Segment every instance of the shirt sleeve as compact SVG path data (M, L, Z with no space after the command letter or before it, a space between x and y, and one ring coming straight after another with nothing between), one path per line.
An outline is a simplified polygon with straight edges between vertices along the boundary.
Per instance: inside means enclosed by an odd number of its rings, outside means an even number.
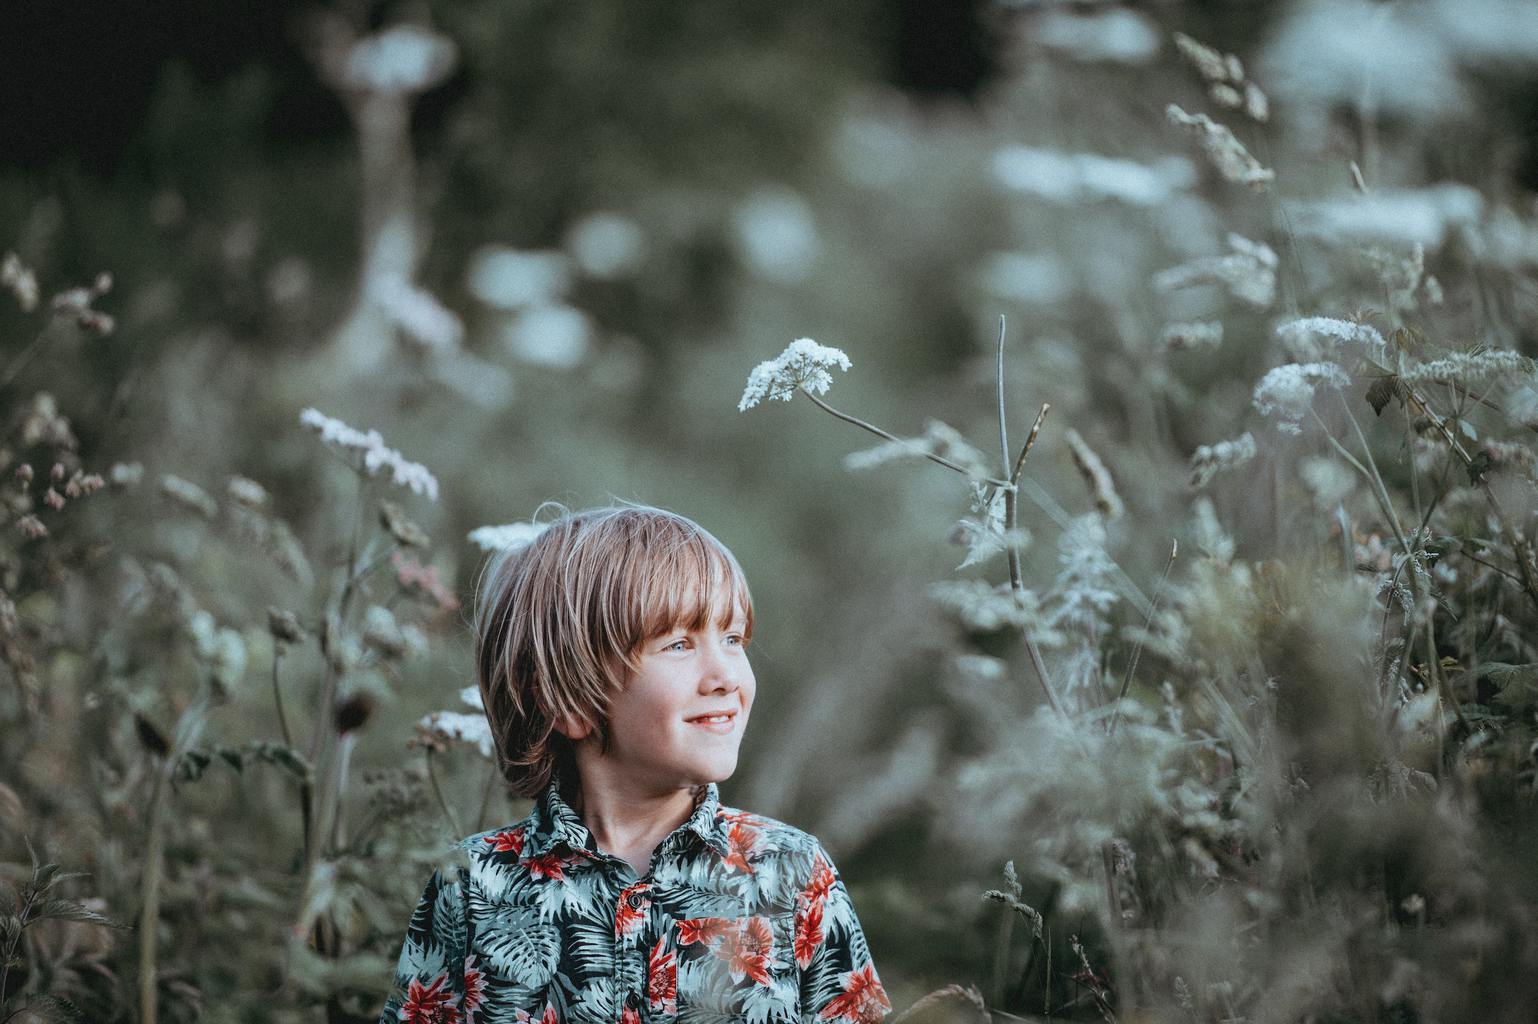
M461 1008L465 992L466 968L466 915L462 877L458 870L439 866L433 873L411 917L394 974L394 982L379 1019L379 1024L410 1024L458 1018L448 1011Z
M817 844L810 877L796 899L794 955L801 970L801 1017L803 1024L838 1022L845 1024L880 1024L892 1007L876 973L868 944L845 886L825 848Z

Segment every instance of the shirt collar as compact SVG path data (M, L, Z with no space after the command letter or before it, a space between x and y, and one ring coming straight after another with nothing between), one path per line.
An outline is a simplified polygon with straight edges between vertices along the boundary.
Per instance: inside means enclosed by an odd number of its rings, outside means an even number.
M589 830L561 792L561 777L554 776L536 799L525 841L524 854L527 858L542 856L558 845L563 845L574 851L583 850L596 853L598 848ZM721 817L718 787L714 782L697 787L694 792L695 806L688 818L663 841L662 846L678 842L681 835L692 834L723 858L729 853L726 824Z

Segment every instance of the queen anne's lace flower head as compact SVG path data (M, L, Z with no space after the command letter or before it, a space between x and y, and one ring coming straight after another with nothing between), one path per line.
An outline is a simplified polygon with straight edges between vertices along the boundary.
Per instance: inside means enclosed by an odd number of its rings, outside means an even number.
M795 340L777 359L761 363L751 371L738 410L745 411L766 399L789 401L798 388L817 394L825 394L833 381L829 370L835 367L847 372L851 364L846 354L839 349L821 345L809 338Z
M360 452L362 456L362 471L369 476L377 475L380 470L388 467L391 471L393 484L407 487L415 493L436 501L439 493L438 481L425 466L406 460L399 451L386 447L378 430L360 431L339 420L327 416L312 408L307 408L300 413L300 425L319 434L322 442L346 452Z
M1277 430L1291 434L1301 434L1301 420L1310 410L1315 390L1322 385L1340 389L1349 386L1350 378L1337 364L1329 362L1287 364L1274 368L1255 386L1252 403L1261 415L1277 417Z
M517 522L503 525L493 525L478 527L468 533L467 539L484 551L495 552L520 548L532 542L547 529L549 524L525 522Z
M1385 358L1386 343L1380 332L1372 325L1355 321L1316 316L1286 321L1277 326L1276 334L1286 345L1293 356L1302 360L1318 359L1329 354L1330 348L1358 347L1364 356L1377 359Z

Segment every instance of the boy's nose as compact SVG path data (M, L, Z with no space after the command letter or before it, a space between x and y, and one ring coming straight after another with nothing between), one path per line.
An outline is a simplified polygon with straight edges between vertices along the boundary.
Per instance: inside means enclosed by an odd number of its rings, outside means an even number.
M701 679L701 689L705 692L733 692L741 686L736 666L730 662L726 656L719 652L711 651L704 661Z

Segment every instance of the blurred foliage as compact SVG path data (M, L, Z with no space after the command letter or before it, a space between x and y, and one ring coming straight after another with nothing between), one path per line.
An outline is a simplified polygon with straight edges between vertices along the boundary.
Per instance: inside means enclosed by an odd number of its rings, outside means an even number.
M482 555L468 531L527 519L543 501L645 500L697 518L736 551L756 589L758 713L727 800L811 828L838 854L896 1005L929 1015L1208 1020L1526 1020L1538 999L1535 789L1534 289L1538 33L1525 6L1496 0L1221 4L936 4L564 5L547 2L281 6L201 40L108 18L70 56L58 29L12 34L53 44L30 63L59 84L114 31L160 42L146 88L92 84L76 123L53 101L10 106L36 147L0 167L0 386L5 404L0 559L1 1011L23 1019L372 1020L420 882L448 838L516 816L474 745L424 720L470 683L465 615ZM840 461L866 440L799 397L742 415L733 409L749 369L804 335L850 355L825 402L907 439L851 474ZM916 449L1000 476L1049 402L1016 489L886 460ZM1007 315L1002 388L996 394L998 315ZM997 455L1001 402L1013 447Z

